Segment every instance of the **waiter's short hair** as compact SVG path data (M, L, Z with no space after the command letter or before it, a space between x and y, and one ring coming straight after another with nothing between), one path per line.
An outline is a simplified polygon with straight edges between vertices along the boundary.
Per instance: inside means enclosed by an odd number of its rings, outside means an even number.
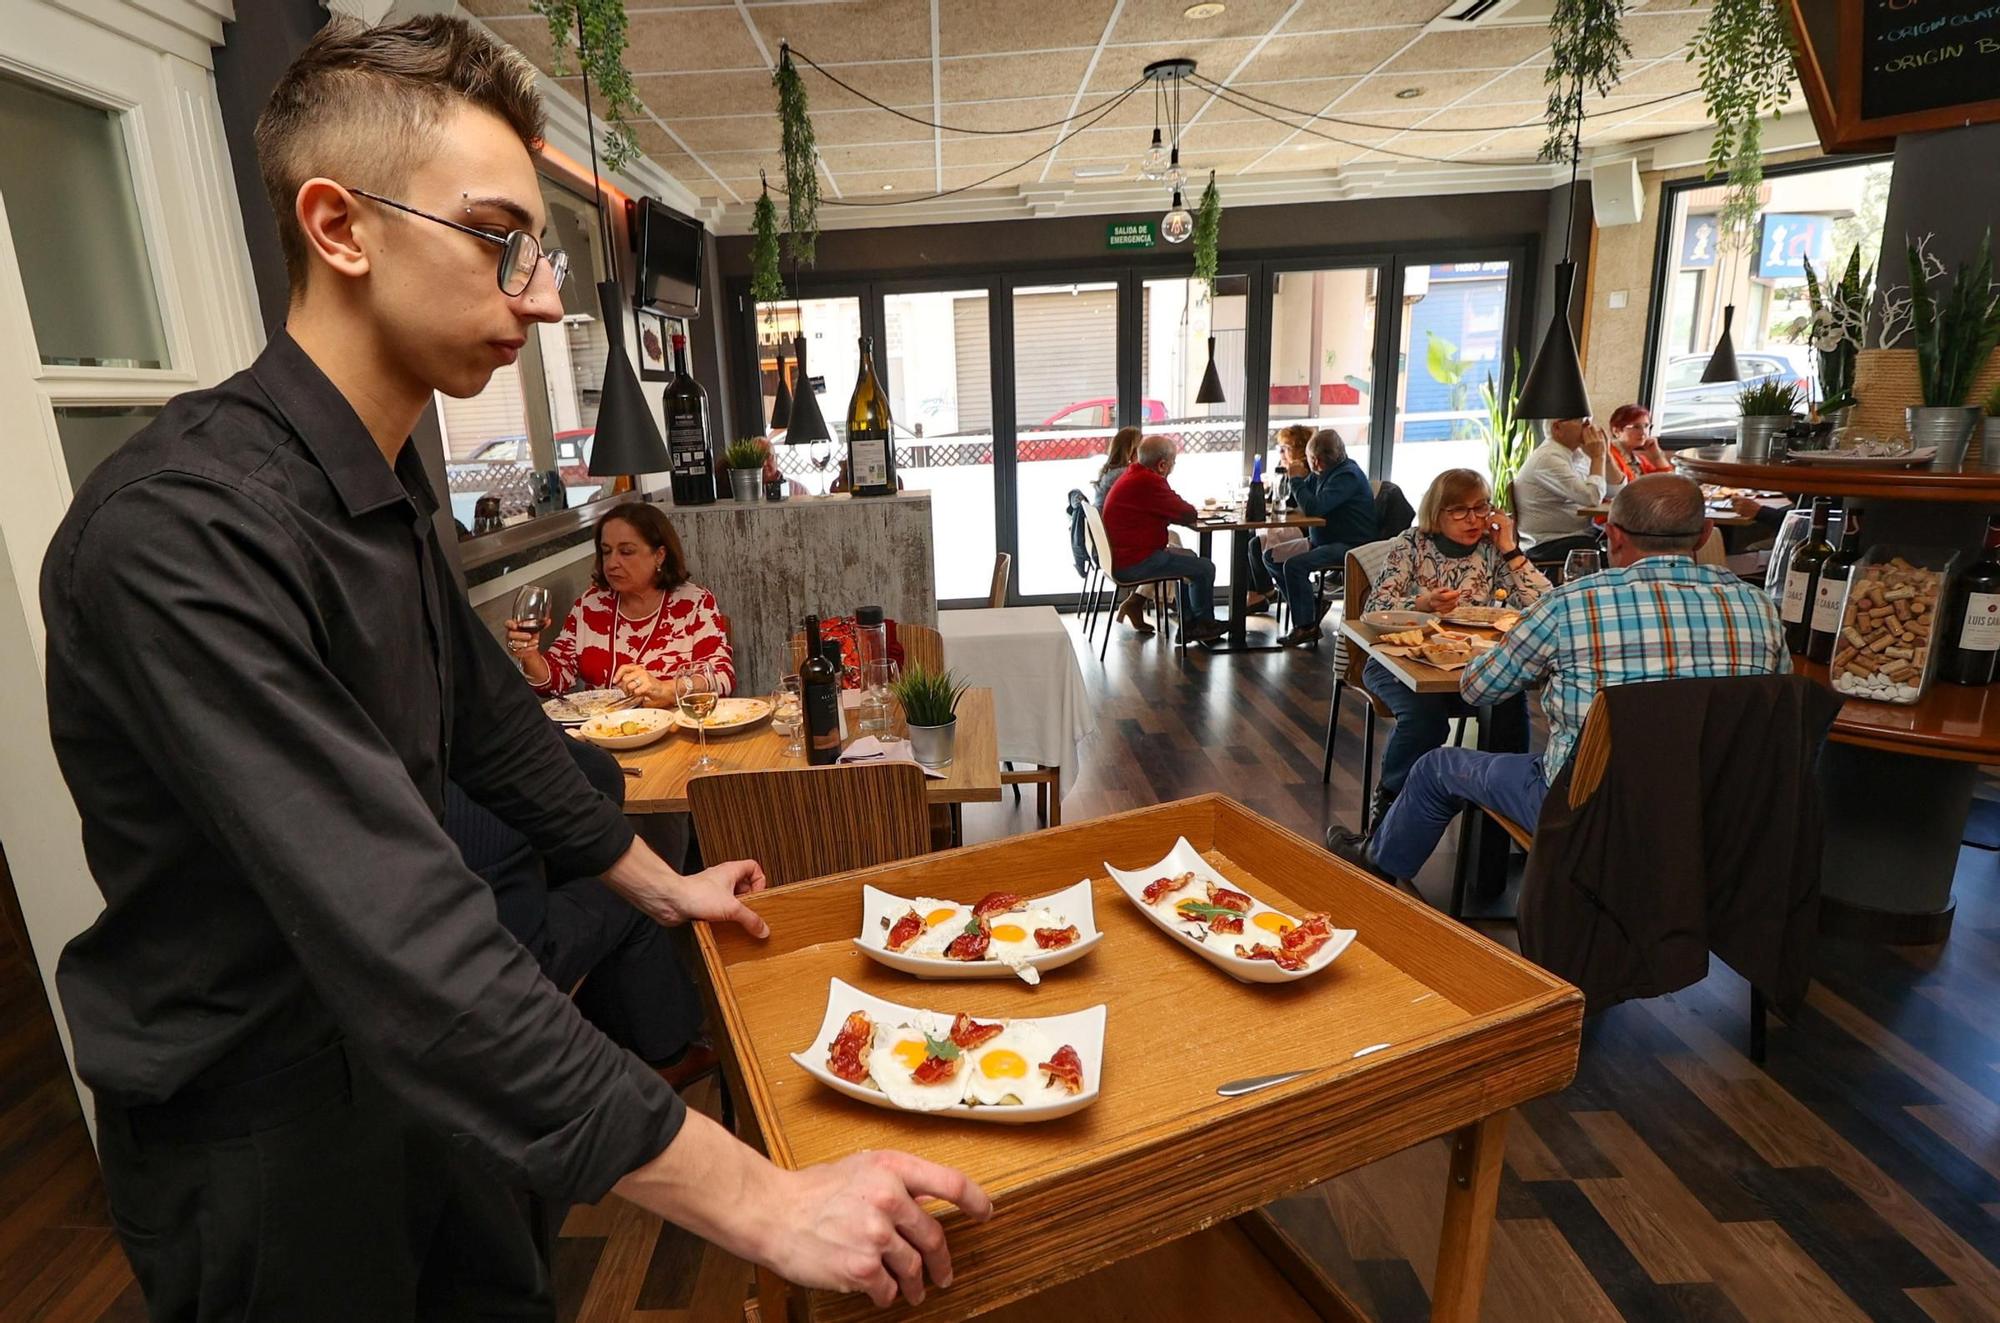
M282 74L258 120L254 136L262 182L274 213L292 293L304 288L308 248L295 214L298 190L316 176L394 196L439 144L444 113L457 104L468 104L499 116L532 152L542 142L546 120L532 63L462 18L433 15L373 28L347 19L330 20Z
M643 501L628 501L614 505L598 519L593 535L593 566L590 583L601 591L610 589L603 573L603 539L606 526L614 520L628 523L648 546L666 551L655 580L655 586L669 592L689 581L690 576L682 543L665 513L656 505Z

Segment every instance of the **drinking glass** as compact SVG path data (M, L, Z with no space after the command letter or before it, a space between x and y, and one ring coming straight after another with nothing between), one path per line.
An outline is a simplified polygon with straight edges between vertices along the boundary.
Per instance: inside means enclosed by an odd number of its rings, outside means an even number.
M699 751L698 757L690 766L691 773L715 770L721 765L707 754L705 719L714 711L717 701L713 668L711 663L696 663L677 672L671 681L679 713L697 730Z
M895 705L891 687L899 674L896 664L887 658L867 661L863 669L858 710L859 735L873 735L885 743L895 740Z
M1598 551L1589 549L1577 549L1568 553L1565 559L1563 572L1564 582L1571 582L1602 569L1601 555Z
M812 440L809 445L809 460L821 479L819 495L827 495L830 483L827 471L835 454L835 444L831 437Z
M787 675L780 679L774 698L772 724L774 732L786 738L787 742L782 752L785 757L803 756L802 684L799 675Z
M519 591L515 600L513 619L518 627L539 636L551 622L552 596L548 587L539 584L525 586ZM521 655L516 655L515 662L525 673L525 661Z

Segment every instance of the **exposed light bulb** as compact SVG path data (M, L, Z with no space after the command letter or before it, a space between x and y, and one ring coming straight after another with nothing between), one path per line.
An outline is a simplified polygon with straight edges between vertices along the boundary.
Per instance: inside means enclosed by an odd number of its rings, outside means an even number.
M1139 172L1139 179L1156 180L1164 178L1168 162L1167 152L1163 144L1160 130L1156 127L1153 131L1151 145L1142 155Z
M1165 181L1177 191L1186 183L1187 173L1180 161L1178 146L1175 146L1172 150L1169 164L1164 175Z
M1194 227L1194 218L1184 206L1181 193L1177 187L1173 194L1172 207L1162 218L1160 225L1160 236L1170 243L1178 244L1186 241L1191 237Z

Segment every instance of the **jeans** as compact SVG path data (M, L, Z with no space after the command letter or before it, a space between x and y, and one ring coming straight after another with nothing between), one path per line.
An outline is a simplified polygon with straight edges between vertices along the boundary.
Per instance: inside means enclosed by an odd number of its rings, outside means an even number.
M1469 801L1499 813L1532 830L1547 792L1540 754L1501 753L1438 747L1419 758L1410 772L1401 793L1374 831L1371 849L1376 864L1393 877L1412 879L1434 850L1451 821Z
M1271 548L1262 553L1267 568L1282 584L1294 629L1318 623L1317 596L1310 577L1316 571L1342 565L1349 548L1344 544L1330 543L1291 555L1282 561L1276 559Z
M1370 659L1364 669L1363 684L1393 712L1396 719L1381 759L1379 785L1390 796L1400 793L1412 767L1424 753L1445 745L1450 718L1477 716L1479 710L1453 694L1419 694L1402 683L1380 663ZM1526 697L1519 695L1495 706L1487 729L1482 732L1482 742L1488 751L1521 752L1527 748L1529 727Z
M1126 584L1173 578L1179 579L1182 609L1189 618L1198 622L1213 620L1213 589L1217 571L1214 563L1188 548L1168 546L1132 565L1118 568L1113 576L1116 581Z

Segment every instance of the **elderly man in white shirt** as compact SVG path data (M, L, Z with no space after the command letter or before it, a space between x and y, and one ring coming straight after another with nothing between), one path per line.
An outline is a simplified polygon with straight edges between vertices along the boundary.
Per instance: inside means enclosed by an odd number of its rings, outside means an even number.
M1577 514L1578 507L1603 503L1624 484L1616 468L1607 463L1607 440L1603 431L1586 418L1557 420L1550 425L1549 435L1526 459L1511 484L1519 539L1542 559L1596 543L1590 518Z

